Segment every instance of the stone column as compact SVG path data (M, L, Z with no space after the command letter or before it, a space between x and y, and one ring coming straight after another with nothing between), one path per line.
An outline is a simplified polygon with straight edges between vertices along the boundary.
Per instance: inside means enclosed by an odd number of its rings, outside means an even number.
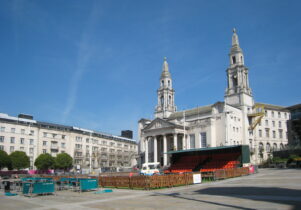
M157 153L157 136L155 136L154 139L154 162L158 162L157 157L158 156Z
M186 141L185 134L183 134L182 142L182 146L183 148L181 149L185 150L186 148Z
M177 150L177 133L175 133L174 135L173 133L173 138L174 150Z
M163 165L166 166L167 164L167 140L166 135L163 135Z
M187 149L190 149L190 136L191 135L187 134Z
M146 137L145 140L145 163L148 163L148 137Z

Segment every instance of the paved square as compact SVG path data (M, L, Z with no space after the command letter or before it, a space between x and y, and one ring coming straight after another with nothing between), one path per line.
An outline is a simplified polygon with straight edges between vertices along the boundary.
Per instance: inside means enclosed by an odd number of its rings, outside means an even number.
M56 196L52 195L46 196L37 196L30 198L20 195L13 197L6 197L1 192L0 199L0 210L29 209L42 209L49 210L62 209L66 210L70 209L74 210L79 209L301 209L301 170L295 169L261 169L260 173L253 175L214 182L159 190L146 191L114 189L112 193L96 194L93 192L80 193L67 191L59 191Z

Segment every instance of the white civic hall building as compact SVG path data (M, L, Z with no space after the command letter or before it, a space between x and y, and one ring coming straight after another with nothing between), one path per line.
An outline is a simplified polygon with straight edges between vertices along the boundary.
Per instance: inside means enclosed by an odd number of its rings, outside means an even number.
M136 159L138 155L138 147L136 141L132 139L81 128L38 121L34 120L32 116L21 114L17 117L11 116L0 112L0 150L4 150L9 154L15 151L23 151L30 157L30 169L35 169L34 164L35 159L41 154L48 153L55 157L58 153L68 153L74 160L74 166L81 169L94 170L116 170L117 168L130 167L136 165Z
M161 162L161 166L168 166L170 163L169 151L182 150L186 150L198 148L238 145L249 145L250 149L250 158L252 163L258 164L270 157L275 150L284 149L288 142L287 133L287 121L290 119L289 112L285 107L261 103L255 103L249 81L249 71L245 64L244 54L240 47L237 32L233 29L232 44L229 55L229 66L226 71L227 85L224 102L217 102L213 104L187 110L177 111L174 98L175 94L172 84L172 80L168 64L165 57L163 67L160 79L160 86L157 92L158 102L155 108L155 119L149 119L142 118L139 122L138 135L139 139L140 159L141 163L154 162Z

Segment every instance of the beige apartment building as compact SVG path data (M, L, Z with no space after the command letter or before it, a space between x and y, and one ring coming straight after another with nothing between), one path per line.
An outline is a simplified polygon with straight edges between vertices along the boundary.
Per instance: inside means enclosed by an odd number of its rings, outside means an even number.
M21 114L17 117L10 116L0 112L0 149L5 151L9 154L14 151L24 151L30 158L30 168L35 170L34 163L35 159L41 154L48 153L55 157L58 153L68 153L74 160L74 166L78 169L90 169L94 170L98 169L107 170L115 170L119 168L130 167L136 165L136 159L138 154L138 150L136 141L129 138L107 134L99 132L81 128L50 123L33 120L33 116Z

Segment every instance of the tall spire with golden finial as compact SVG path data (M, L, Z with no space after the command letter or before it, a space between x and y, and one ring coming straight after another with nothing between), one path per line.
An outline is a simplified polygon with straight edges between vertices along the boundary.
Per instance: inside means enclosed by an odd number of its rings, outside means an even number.
M237 32L236 34L236 30L234 27L233 29L232 44L232 46L236 46L234 45L239 46L239 42Z
M168 78L166 77L170 78L171 76L169 71L169 67L167 62L167 58L165 57L164 56L164 60L162 68L161 80L163 78Z

